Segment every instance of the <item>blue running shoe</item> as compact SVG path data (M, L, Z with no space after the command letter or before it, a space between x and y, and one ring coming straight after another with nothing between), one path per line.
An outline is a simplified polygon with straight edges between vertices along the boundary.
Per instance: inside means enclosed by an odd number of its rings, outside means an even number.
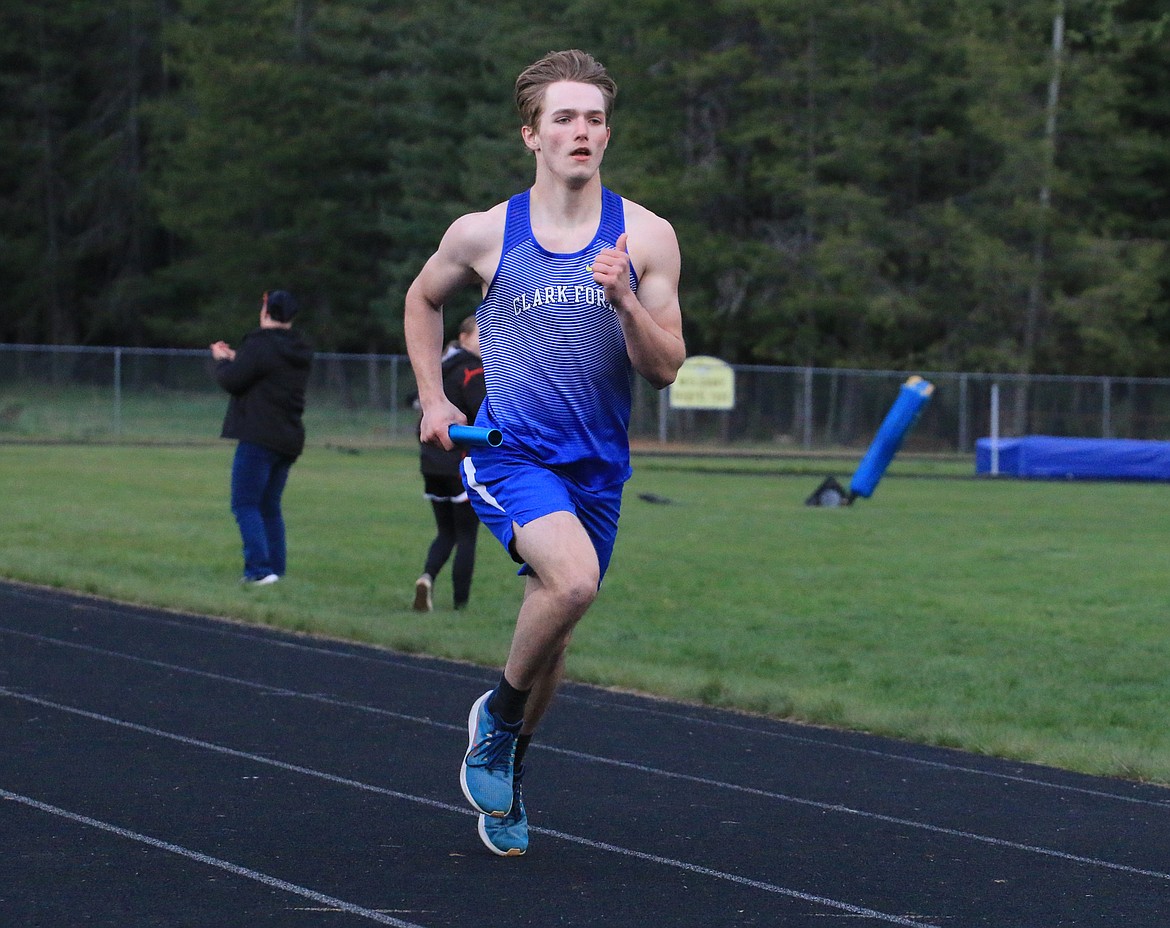
M461 767L460 781L465 796L473 807L484 815L501 818L507 815L512 805L513 791L513 773L516 738L522 724L506 725L487 709L487 704L494 690L482 695L471 707L468 720L469 746Z
M522 856L528 848L528 825L522 793L522 780L525 766L522 765L514 770L512 807L503 819L480 814L478 821L478 832L483 842L489 850L500 856Z

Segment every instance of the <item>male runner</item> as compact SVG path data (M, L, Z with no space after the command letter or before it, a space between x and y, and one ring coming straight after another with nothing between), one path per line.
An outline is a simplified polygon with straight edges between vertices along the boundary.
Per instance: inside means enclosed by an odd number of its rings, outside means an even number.
M448 427L466 420L444 396L440 371L444 303L461 288L479 284L484 300L476 311L487 392L475 424L502 429L505 439L500 448L475 448L464 462L464 480L478 515L522 567L527 583L500 684L474 702L469 718L469 747L459 775L465 796L479 812L478 834L492 852L513 857L528 850L528 828L521 790L524 753L563 676L566 649L575 626L596 597L614 545L623 484L631 476L628 437L633 371L660 389L672 383L685 357L678 292L680 257L675 231L666 220L602 187L599 170L608 142L616 86L602 65L582 51L553 52L526 68L515 81L523 142L536 160L532 188L483 212L467 214L454 221L408 291L405 303L405 335L422 405L421 440L449 448Z

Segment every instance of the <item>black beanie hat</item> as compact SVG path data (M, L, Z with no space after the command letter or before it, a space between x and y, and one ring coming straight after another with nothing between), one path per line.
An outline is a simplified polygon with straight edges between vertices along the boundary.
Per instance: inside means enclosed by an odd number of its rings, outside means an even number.
M264 304L270 317L275 321L283 323L290 322L298 311L299 307L296 300L291 293L284 290L271 290L264 293Z

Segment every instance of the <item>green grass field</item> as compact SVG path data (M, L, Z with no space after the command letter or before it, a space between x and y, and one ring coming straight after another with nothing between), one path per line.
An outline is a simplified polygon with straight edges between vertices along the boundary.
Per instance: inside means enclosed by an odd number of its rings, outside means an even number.
M1163 718L1170 701L1170 586L1166 583L1170 493L1161 485L976 480L965 463L928 465L911 478L897 461L872 498L837 510L802 505L832 463L639 456L628 489L613 566L597 603L579 628L570 652L569 675L577 680L1098 773L1170 783L1170 731ZM290 575L274 588L240 589L239 540L226 500L231 444L192 447L147 447L0 445L0 575L18 580L498 666L506 651L523 583L492 537L483 531L471 608L455 614L446 572L436 586L436 612L420 616L408 607L432 528L413 449L348 452L311 447L295 468L284 500L290 536ZM644 502L641 492L669 499L669 504Z
M115 407L110 387L31 387L23 383L9 387L0 387L0 440L7 442L32 442L57 441L96 444L169 444L205 441L219 434L223 419L226 395L212 384L207 373L208 386L203 389L128 389ZM389 410L377 407L317 401L305 413L306 428L317 443L384 446L396 437L412 435L418 415L406 407Z

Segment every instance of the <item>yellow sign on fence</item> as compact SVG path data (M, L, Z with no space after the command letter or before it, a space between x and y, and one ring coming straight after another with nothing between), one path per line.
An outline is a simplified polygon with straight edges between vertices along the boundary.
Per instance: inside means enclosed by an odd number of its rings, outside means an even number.
M726 361L710 356L694 356L687 359L679 370L676 380L670 389L670 407L678 409L732 410L735 404L735 383L734 370Z

